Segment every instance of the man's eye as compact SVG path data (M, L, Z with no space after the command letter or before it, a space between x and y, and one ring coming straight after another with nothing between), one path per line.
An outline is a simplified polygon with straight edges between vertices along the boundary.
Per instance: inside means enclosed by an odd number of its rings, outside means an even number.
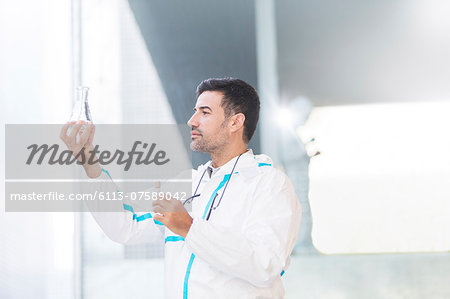
M209 112L203 111L203 114L209 114Z

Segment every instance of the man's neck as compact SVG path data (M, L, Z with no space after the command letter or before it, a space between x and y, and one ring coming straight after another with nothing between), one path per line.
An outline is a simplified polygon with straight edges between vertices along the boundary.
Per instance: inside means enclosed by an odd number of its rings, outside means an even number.
M216 168L220 167L224 165L231 160L241 154L246 152L247 150L247 146L248 145L244 144L243 145L232 150L221 150L220 152L216 153L210 153L210 154L212 161L211 167Z

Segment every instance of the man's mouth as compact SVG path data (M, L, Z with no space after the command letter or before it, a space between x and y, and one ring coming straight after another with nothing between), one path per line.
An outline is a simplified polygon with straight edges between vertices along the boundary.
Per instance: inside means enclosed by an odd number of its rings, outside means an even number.
M202 135L198 132L196 131L191 131L191 137L201 136Z

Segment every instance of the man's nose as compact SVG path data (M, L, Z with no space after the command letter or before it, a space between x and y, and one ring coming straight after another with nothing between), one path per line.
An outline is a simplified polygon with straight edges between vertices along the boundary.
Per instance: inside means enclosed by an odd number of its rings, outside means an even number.
M196 116L195 112L188 121L187 124L191 127L197 127L198 125L198 121L197 121L195 116Z

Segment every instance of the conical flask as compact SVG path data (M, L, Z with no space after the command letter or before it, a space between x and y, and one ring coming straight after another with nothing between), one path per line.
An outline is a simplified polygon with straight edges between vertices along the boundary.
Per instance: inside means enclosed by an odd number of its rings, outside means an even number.
M90 112L88 100L88 96L89 88L84 86L81 86L77 87L77 94L74 105L73 104L72 113L70 119L70 121L80 121L78 120L88 121L92 122L92 118Z
M84 86L77 87L75 101L72 110L70 121L87 121L92 122L92 118L90 112L88 101L88 94L89 88ZM86 127L85 125L82 125L76 137L76 141L78 142L82 133ZM73 126L71 125L68 129L66 135L69 136L72 131Z

